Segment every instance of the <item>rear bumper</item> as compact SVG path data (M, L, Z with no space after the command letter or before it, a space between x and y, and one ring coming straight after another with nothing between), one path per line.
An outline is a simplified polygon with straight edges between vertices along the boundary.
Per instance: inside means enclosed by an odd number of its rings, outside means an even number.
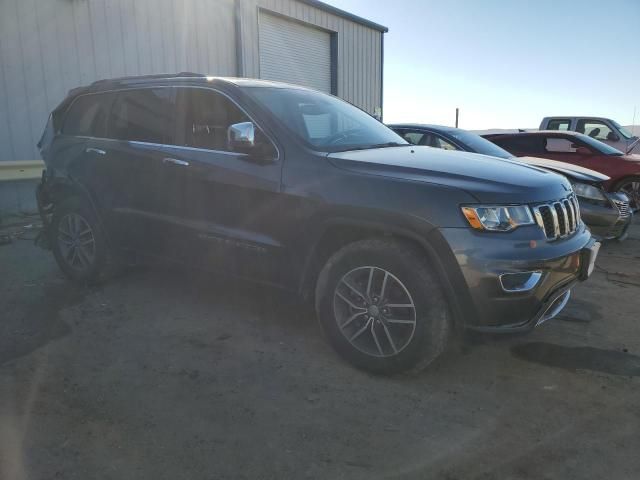
M585 253L596 243L586 226L582 225L572 237L549 243L542 236L541 230L536 226L532 228L524 227L508 234L485 234L466 229L441 229L442 233L452 249L462 274L467 292L457 296L470 299L471 306L461 309L465 316L462 320L466 329L485 332L512 332L527 331L557 315L568 299L570 289L578 282L584 279ZM529 289L521 291L505 291L501 275L523 272L540 272L539 281Z

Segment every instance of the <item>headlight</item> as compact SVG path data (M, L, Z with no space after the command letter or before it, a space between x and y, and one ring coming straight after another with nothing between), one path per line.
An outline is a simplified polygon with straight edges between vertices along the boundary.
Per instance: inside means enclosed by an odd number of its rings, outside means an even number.
M525 205L519 205L515 206L462 206L462 212L472 227L478 230L494 231L505 232L513 230L520 226L534 224L534 220L529 207Z
M607 199L601 189L592 185L581 183L573 183L573 189L577 197L579 197L597 201L606 201Z

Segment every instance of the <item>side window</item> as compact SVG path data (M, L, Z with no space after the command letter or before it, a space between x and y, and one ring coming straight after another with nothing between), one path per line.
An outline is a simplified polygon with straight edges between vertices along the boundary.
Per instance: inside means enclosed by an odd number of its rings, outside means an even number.
M598 140L611 140L615 135L611 128L606 124L600 121L584 119L585 120L579 120L577 124L577 131L585 134L589 136Z
M193 88L184 89L183 105L185 109L184 132L184 142L186 146L211 150L229 151L227 141L227 133L229 126L238 123L251 121L234 103L225 96L212 90ZM318 130L324 129L321 121L314 127Z
M398 132L406 141L412 144L417 145L424 145L420 143L424 136L426 135L420 132L410 131L401 131L403 132Z
M570 127L571 121L570 119L552 119L554 120L550 120L547 126L548 131L549 130L563 130L567 131Z
M176 104L176 92L174 88L149 88L119 92L112 108L109 125L109 137L118 140L137 141L162 144L175 144L176 140L175 130Z
M549 153L576 153L576 148L573 142L567 139L563 138L547 138L546 143L545 150Z
M532 136L515 136L513 137L505 137L507 138L499 137L491 138L491 141L499 146L512 153L540 154L545 152L544 143L544 138Z
M111 107L113 99L113 95L107 94L93 94L78 97L73 103L69 111L66 116L62 132L67 135L99 137L105 137L106 135L108 113Z
M448 141L443 138L439 136L434 135L434 145L436 148L440 148L445 150L449 150L456 151L459 149L457 147Z

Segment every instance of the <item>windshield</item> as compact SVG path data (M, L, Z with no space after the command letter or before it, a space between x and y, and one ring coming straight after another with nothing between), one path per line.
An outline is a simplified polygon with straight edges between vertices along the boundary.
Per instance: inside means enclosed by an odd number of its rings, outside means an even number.
M577 134L577 137L583 142L587 144L592 148L605 155L618 156L624 155L624 153L608 145L587 135L581 134Z
M627 139L633 138L634 135L628 130L624 127L619 124L615 121L612 120L611 123L617 128L621 135Z
M327 152L332 152L410 144L390 129L365 112L344 101L330 95L308 90L292 88L245 87L244 91L274 115L280 123L296 137L312 149Z
M505 150L488 140L476 134L462 130L455 130L450 132L451 136L468 147L471 150L476 153L500 158L509 159L514 158L514 156Z

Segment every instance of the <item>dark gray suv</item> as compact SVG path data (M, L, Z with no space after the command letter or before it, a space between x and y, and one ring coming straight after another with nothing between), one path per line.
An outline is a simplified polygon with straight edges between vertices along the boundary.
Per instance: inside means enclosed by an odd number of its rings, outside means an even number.
M73 91L51 116L39 146L47 167L37 194L49 244L63 272L79 282L97 282L125 255L169 258L197 268L216 269L313 297L322 328L335 349L353 364L373 372L388 373L425 366L444 350L453 333L464 329L492 332L525 331L555 316L567 302L572 285L590 275L599 246L582 223L576 198L566 178L520 163L473 154L413 146L367 114L340 99L299 87L254 80L213 78L191 74L106 80Z

